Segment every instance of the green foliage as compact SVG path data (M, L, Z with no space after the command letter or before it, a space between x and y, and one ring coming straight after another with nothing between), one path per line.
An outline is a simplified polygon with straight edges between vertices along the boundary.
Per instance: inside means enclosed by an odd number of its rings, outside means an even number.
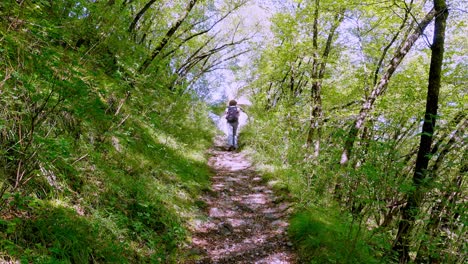
M414 1L409 5L397 1L390 5L367 1L348 1L345 6L341 1L303 1L287 8L272 18L273 38L267 42L255 61L256 68L245 79L253 80L247 84L254 106L249 110L253 121L244 134L244 138L260 168L267 174L268 180L278 188L290 191L299 212L307 211L293 217L291 231L305 257L312 259L319 258L318 263L367 263L375 260L391 262L390 257L382 260L383 256L392 256L392 249L385 245L392 245L397 233L401 210L407 196L416 190L412 179L428 87L429 50L424 39L419 40L393 74L385 91L370 100L372 89L383 75L396 50L405 40L416 17L423 17L425 1ZM460 132L466 129L466 96L466 89L461 88L466 48L462 34L466 16L456 11L449 19L452 26L448 27L447 41L435 139L430 157L428 173L421 196L421 213L414 217L416 227L412 232L409 244L412 261L423 262L446 260L450 263L463 263L463 255L449 249L459 247L459 239L467 235L455 209L462 202L457 195L466 196L465 183L459 181L461 175L466 173L462 158L466 149ZM346 7L344 21L337 30L336 39L330 39L332 49L321 79L313 75L316 64L322 62L325 42L334 14ZM343 151L350 135L354 143L346 166L340 165ZM354 137L351 128L365 115L363 126ZM318 211L323 217L316 217L318 205L324 208ZM446 236L447 226L455 236ZM351 249L356 249L356 259L352 259ZM337 238L336 246L329 237ZM411 14L405 14L407 8L411 8ZM348 236L353 237L353 243L349 243ZM314 39L315 28L318 33Z
M321 208L314 208L296 214L292 216L289 229L290 236L297 245L303 260L308 263L389 263L382 256L378 257L379 252L375 252L375 249L368 245L360 233L359 226L350 222L335 212L333 208L319 209Z
M142 57L147 55L145 47L137 44L127 31L129 21L134 18L129 7L122 8L123 2L67 1L9 1L0 3L0 40L0 87L2 91L0 117L0 261L18 261L29 263L174 263L188 235L186 220L199 211L195 203L200 192L208 187L210 172L206 164L205 150L210 145L214 130L207 115L207 107L186 91L188 87L170 82L175 77L169 69L140 76L135 71ZM154 67L165 68L167 61Z
M124 247L116 242L116 237L109 234L108 230L103 227L98 225L93 221L82 216L78 216L73 208L67 208L53 202L46 203L35 200L35 201L28 203L28 208L22 211L22 213L27 213L30 217L18 217L8 221L3 220L1 226L5 234L0 243L7 254L26 263L30 262L39 263L80 263L96 261L121 261L125 251Z

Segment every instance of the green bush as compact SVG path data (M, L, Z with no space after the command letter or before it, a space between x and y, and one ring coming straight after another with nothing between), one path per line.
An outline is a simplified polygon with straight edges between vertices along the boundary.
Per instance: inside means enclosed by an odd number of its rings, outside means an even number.
M310 209L293 215L290 222L289 233L292 239L297 246L302 259L308 263L378 263L387 263L381 258L379 259L375 256L376 252L365 241L365 233L359 233L359 227L350 223L341 217L332 214L332 210Z

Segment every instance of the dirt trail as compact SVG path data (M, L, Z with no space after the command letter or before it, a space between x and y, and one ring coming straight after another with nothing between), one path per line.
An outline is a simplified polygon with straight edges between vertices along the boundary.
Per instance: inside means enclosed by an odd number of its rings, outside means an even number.
M265 185L260 176L256 174L244 153L231 152L225 151L221 140L217 139L215 146L211 151L212 156L209 161L209 165L214 169L215 175L212 179L212 192L202 198L207 205L207 218L203 220L196 220L194 224L193 249L197 254L203 256L202 259L191 263L262 263L277 264L296 263L295 258L286 235L287 223L285 219L289 208L288 204L275 197L271 189Z

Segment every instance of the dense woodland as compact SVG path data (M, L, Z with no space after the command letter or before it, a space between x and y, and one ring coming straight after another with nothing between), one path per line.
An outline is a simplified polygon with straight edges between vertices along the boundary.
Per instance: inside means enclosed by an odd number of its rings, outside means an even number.
M177 263L193 257L187 249L190 242L189 220L200 214L204 206L197 198L211 186L206 152L217 130L208 117L208 112L223 108L203 100L223 82L221 71L230 71L242 85L238 95L248 96L253 104L245 109L251 120L240 136L241 148L254 158L257 168L282 196L292 202L295 213L291 215L289 234L303 263L465 263L467 259L467 145L468 67L467 2L451 0L389 0L337 1L325 0L257 1L241 0L225 1L203 0L172 1L140 0L8 0L0 2L0 195L0 262L43 263ZM247 25L242 15L254 4L267 8L271 14L263 19L263 25Z

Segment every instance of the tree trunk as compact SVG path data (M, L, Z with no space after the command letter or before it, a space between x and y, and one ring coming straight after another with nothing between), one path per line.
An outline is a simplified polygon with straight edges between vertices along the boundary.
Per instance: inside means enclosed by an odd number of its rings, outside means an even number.
M424 230L427 237L432 241L436 241L440 236L440 229L441 223L447 225L447 219L456 219L451 212L455 206L456 201L461 192L463 175L467 171L468 163L465 162L461 167L458 175L453 179L451 184L445 189L445 193L439 201L432 207L430 220ZM437 176L438 171L445 157L450 151L455 144L463 144L463 135L468 125L468 120L464 119L463 123L454 131L451 134L449 141L445 144L443 149L438 152L432 150L430 154L434 154L438 153L437 158L432 166L430 170L433 178ZM416 259L416 263L440 263L440 254L431 254L427 243L421 243ZM462 164L468 157L468 153L462 151L463 155L460 161ZM461 115L457 115L456 119ZM441 144L439 141L437 144Z
M399 223L398 232L393 248L398 254L400 263L406 263L409 261L410 235L424 196L428 172L427 170L429 161L431 157L431 148L437 115L439 92L441 80L441 72L443 60L446 21L448 13L445 0L434 0L434 9L437 15L435 19L431 61L429 75L429 81L425 115L420 142L419 150L417 156L413 179L414 190L409 193L406 204L402 209L402 218Z
M338 27L344 19L344 9L343 9L336 13L332 26L328 35L324 49L320 59L321 63L318 63L317 46L317 36L318 38L317 24L319 4L317 0L316 5L316 9L314 21L313 42L315 51L314 54L312 79L316 80L312 83L311 94L311 110L309 126L309 130L306 143L307 148L314 144L314 152L313 156L315 160L319 155L320 149L321 127L323 124L323 114L321 92L323 79L329 55L330 54L335 33Z
M429 23L431 22L435 15L435 11L431 10L408 37L397 50L389 64L386 71L380 79L380 80L374 88L369 96L362 105L360 112L353 125L348 133L342 153L340 163L343 166L347 166L356 138L364 123L378 96L384 93L388 85L388 83L394 72L416 41L422 34Z

